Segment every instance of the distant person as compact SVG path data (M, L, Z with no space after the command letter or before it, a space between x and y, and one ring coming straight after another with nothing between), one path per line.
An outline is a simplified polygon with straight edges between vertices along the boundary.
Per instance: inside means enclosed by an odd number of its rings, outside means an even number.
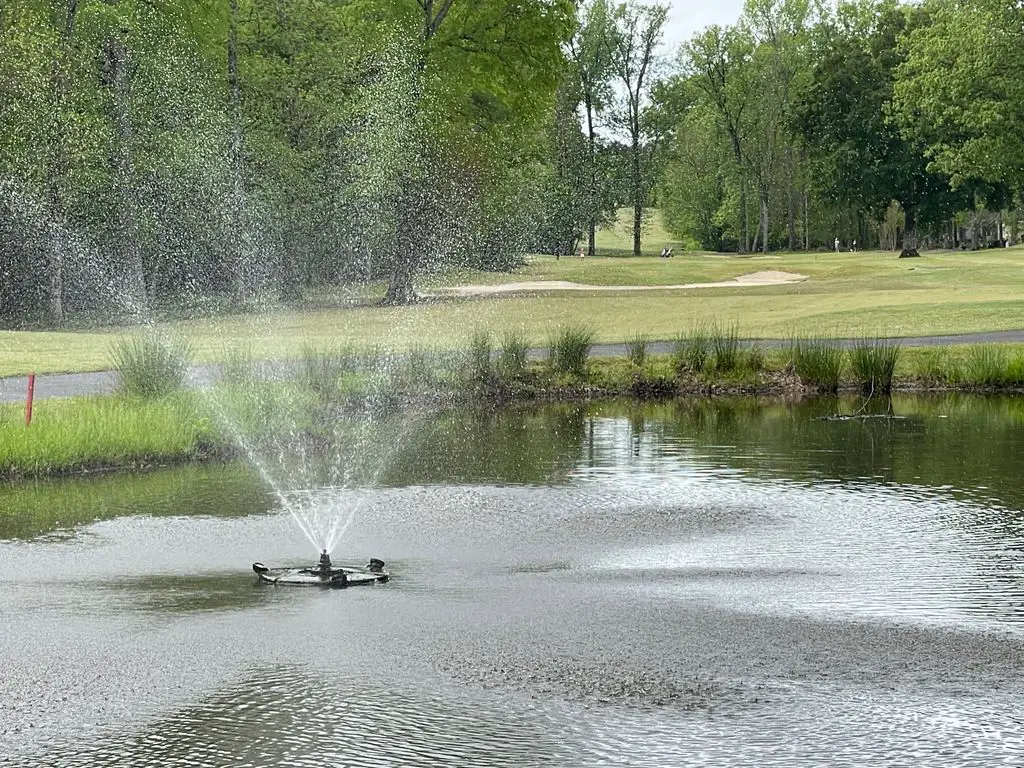
M836 237L834 243L834 249L837 254L840 250L840 241L838 237Z
M583 247L579 247L579 258L582 259L585 257L585 252Z
M667 258L668 254L668 249L665 247L663 247L660 252L659 257L662 258Z
M851 251L856 253L857 249L857 243L856 239L852 241L852 246Z
M673 249L669 248L666 253L666 258L670 258L674 256Z

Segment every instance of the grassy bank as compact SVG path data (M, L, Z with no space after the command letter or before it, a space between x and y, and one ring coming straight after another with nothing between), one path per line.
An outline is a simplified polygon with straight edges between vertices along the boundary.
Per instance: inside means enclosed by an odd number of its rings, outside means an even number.
M317 297L317 309L290 309L171 322L165 327L187 343L198 362L221 361L231 345L246 344L257 359L299 359L305 346L378 345L400 350L414 348L428 338L434 347L452 350L465 346L466 329L484 325L498 334L509 330L523 334L530 346L543 346L552 326L581 321L594 331L594 342L622 342L641 334L653 339L671 339L684 327L721 320L735 323L744 338L784 339L794 334L846 336L925 336L1019 329L1024 325L1024 250L1018 248L974 252L929 252L918 259L898 260L892 253L822 254L778 254L767 258L692 254L669 259L650 258L536 259L516 274L468 273L425 281L420 288L435 297L410 307L351 306L324 309L325 297ZM128 332L116 328L75 332L0 332L0 376L39 372L100 370L110 366L110 344ZM517 280L559 280L599 286L636 286L646 290L536 290L528 294L485 295L459 299L444 290L456 284L490 284ZM671 289L664 286L723 281L762 270L785 271L807 276L805 281L790 284Z
M548 333L552 353L546 361L526 362L525 335L478 330L462 354L422 350L395 358L374 350L307 348L302 362L285 379L264 380L250 360L238 355L220 383L203 393L177 391L157 397L117 396L43 400L37 402L31 426L25 426L23 405L0 406L0 479L172 464L236 454L239 436L249 445L275 444L286 454L298 445L323 447L351 437L369 412L393 413L411 405L438 407L463 402L543 401L608 397L659 398L740 393L763 395L859 392L868 397L883 397L890 390L1020 391L1024 386L1024 345L969 345L947 348L911 349L866 337L849 349L796 336L770 349L740 343L736 325L696 326L674 338L670 355L651 355L642 334L631 339L624 357L590 357L593 334L587 326L569 325Z

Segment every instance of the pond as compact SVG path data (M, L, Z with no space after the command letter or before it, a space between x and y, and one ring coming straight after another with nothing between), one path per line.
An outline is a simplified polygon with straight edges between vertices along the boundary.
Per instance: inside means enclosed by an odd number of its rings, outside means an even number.
M1024 748L1024 442L1024 399L905 396L886 403L832 398L795 403L729 399L649 405L619 402L441 413L415 422L371 489L324 491L355 512L334 561L387 560L394 578L387 584L344 591L258 586L249 564L313 563L317 554L257 475L242 465L173 468L144 474L67 479L0 488L0 675L6 705L0 711L0 765L165 768L169 766L664 766L1019 765Z

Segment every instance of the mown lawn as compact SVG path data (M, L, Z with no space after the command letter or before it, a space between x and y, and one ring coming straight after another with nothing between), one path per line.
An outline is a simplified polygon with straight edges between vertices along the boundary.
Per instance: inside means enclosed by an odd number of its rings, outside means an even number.
M889 252L789 254L750 257L678 252L676 258L566 258L536 257L514 275L464 271L449 277L432 276L421 281L421 291L434 297L412 307L386 308L369 305L330 308L330 297L317 297L317 309L216 317L167 323L168 330L190 340L197 361L221 360L234 348L243 347L256 359L294 358L310 346L324 349L344 345L379 345L401 349L416 347L449 348L464 346L475 329L519 330L535 345L544 344L554 327L572 322L593 327L598 342L620 342L642 332L652 339L669 339L699 323L735 324L744 338L784 338L794 334L846 336L875 335L914 336L1018 329L1024 327L1024 248L969 252L928 252L919 259L901 260ZM109 345L123 329L73 332L0 332L0 376L22 373L97 370L110 367ZM455 298L445 295L444 286L529 280L562 280L602 286L662 286L727 280L766 269L804 274L807 280L788 285L633 291L540 291L524 294Z

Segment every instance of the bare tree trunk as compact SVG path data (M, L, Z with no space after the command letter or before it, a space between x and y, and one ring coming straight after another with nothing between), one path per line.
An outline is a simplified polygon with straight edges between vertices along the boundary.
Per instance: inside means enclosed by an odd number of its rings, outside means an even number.
M105 84L113 88L112 117L114 132L114 146L113 167L116 190L116 209L114 215L114 228L126 290L134 315L141 316L147 313L147 296L144 267L139 235L132 147L134 135L130 111L130 52L125 40L112 35L104 43L105 60L104 65Z
M645 200L643 196L639 139L639 124L633 134L632 149L632 162L633 204L633 256L641 257L641 241L643 208Z
M904 206L904 221L903 248L900 254L899 258L917 257L920 255L917 249L917 232L915 215L913 206L908 204Z
M244 163L243 151L244 143L240 79L238 63L238 25L239 9L238 0L230 0L230 18L227 45L227 69L230 105L231 133L229 152L232 177L231 199L229 204L230 216L228 239L229 245L228 266L231 276L231 288L238 306L244 305L250 292L250 279L246 249L246 233Z
M760 227L762 234L762 252L767 254L769 249L769 202L767 190L762 187L759 191L759 195L760 211L759 215L760 221Z
M63 221L67 212L67 193L66 186L70 165L65 128L65 114L67 107L68 74L70 51L74 34L78 0L58 0L54 5L55 14L58 19L62 16L63 24L61 46L54 58L51 69L52 121L49 139L49 148L52 165L49 175L49 195L51 208L56 218ZM67 243L59 242L55 236L49 246L50 256L48 288L51 320L55 327L62 327L64 320L64 249Z
M809 252L809 196L805 190L803 197L803 218L804 224L803 228L804 244L804 250Z
M587 122L588 140L589 186L587 201L589 209L588 226L588 238L587 255L593 258L596 254L595 238L596 234L596 214L598 181L596 163L596 134L593 116L593 104L589 93L584 96Z

